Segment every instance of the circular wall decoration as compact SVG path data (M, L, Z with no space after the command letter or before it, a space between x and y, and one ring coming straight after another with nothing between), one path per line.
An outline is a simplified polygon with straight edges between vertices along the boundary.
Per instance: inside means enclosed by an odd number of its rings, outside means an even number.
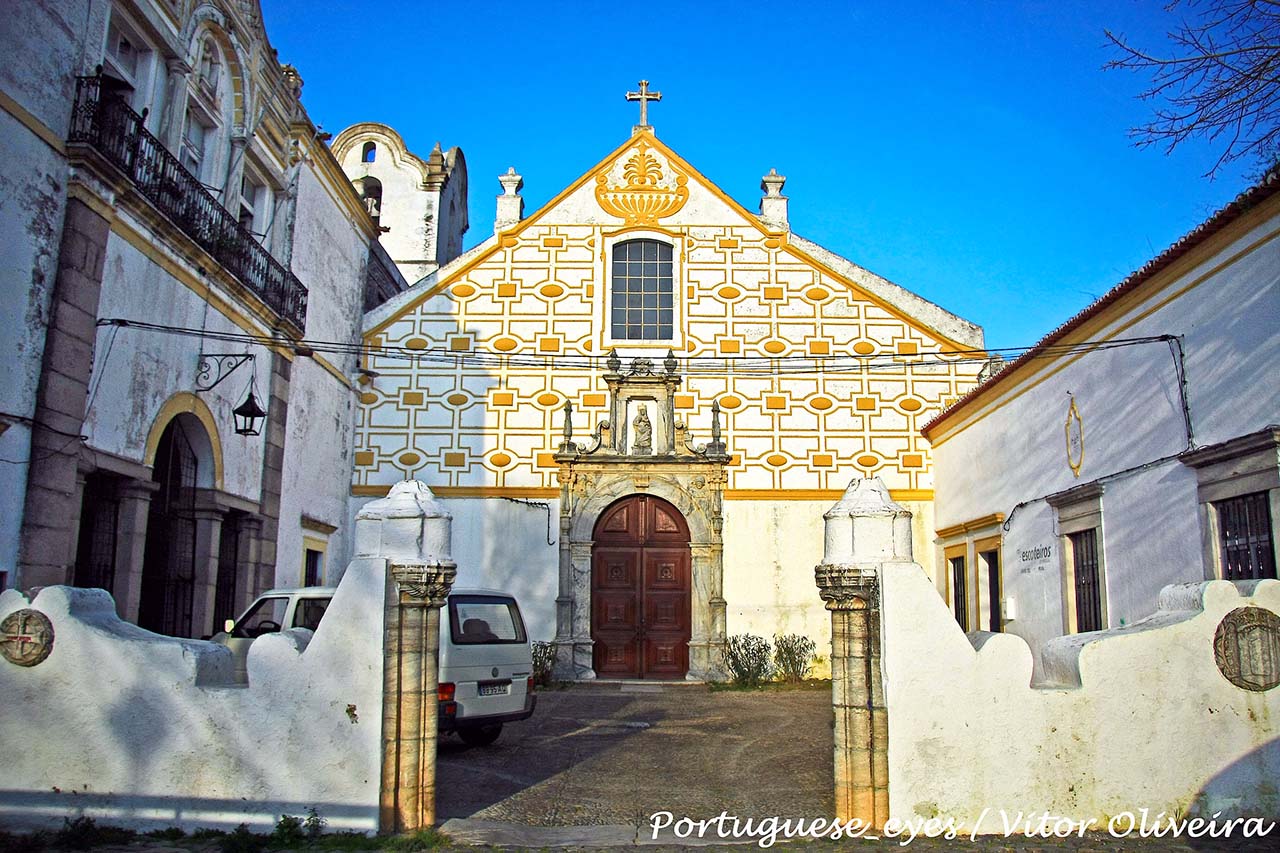
M19 666L30 667L38 665L46 659L51 652L54 641L54 630L52 624L46 615L39 611L27 608L11 613L0 622L0 652L7 661Z
M1225 678L1239 688L1255 692L1266 692L1280 684L1280 616L1269 610L1254 606L1234 609L1224 617L1216 629L1213 642L1215 662Z

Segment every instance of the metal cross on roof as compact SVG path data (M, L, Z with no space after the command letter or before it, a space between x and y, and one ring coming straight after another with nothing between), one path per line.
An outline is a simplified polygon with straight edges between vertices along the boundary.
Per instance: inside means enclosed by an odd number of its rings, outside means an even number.
M648 80L641 80L639 83L639 92L626 92L626 101L640 101L640 118L639 127L649 127L647 119L647 105L648 101L659 101L663 98L661 92L650 92L648 89Z

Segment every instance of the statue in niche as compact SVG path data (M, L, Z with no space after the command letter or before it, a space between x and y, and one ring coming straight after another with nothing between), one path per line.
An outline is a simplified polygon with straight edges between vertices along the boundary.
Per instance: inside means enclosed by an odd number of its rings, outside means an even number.
M652 455L652 427L647 412L647 407L641 403L638 407L638 413L633 422L634 436L635 436L632 448L632 455Z

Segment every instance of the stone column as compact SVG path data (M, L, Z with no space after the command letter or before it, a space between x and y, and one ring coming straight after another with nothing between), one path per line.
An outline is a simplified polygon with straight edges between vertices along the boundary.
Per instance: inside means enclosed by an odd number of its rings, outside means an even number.
M194 514L195 530L195 542L193 590L192 633L197 637L209 635L222 628L213 624L213 614L214 610L223 518L223 512L214 506L197 506Z
M881 648L880 578L885 563L911 561L910 513L891 499L887 488L879 478L853 480L840 501L825 514L824 562L815 568L815 579L832 620L832 699L834 715L834 771L836 816L841 822L856 819L880 829L889 817L888 782L888 720L883 690Z
M90 381L95 358L96 322L110 224L97 212L74 195L68 199L61 241L34 413L18 564L13 584L17 588L72 583L76 544L72 518L78 516L77 470Z
M457 571L451 556L451 517L435 500L429 489L418 481L395 484L386 498L366 504L357 517L355 556L386 558L390 572L385 596L381 790L380 799L380 831L399 833L427 828L435 823L435 780L438 721L437 703L440 608L444 605Z
M116 552L115 556L116 576L113 593L119 618L136 624L139 610L150 505L154 495L159 489L159 483L148 480L127 480L117 486L118 506Z

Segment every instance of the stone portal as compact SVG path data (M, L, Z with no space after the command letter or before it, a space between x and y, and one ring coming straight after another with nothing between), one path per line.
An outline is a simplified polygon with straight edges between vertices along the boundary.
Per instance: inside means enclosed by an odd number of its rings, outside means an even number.
M650 358L635 358L626 370L615 353L610 354L604 379L611 392L610 418L599 423L587 446L572 442L571 410L566 408L565 440L556 454L561 488L560 580L557 602L556 677L581 680L599 676L707 679L719 678L725 639L722 552L722 497L729 455L722 439L715 405L710 443L694 448L687 426L675 417L674 395L682 383L675 356L669 353L658 368ZM682 600L683 614L671 609Z

